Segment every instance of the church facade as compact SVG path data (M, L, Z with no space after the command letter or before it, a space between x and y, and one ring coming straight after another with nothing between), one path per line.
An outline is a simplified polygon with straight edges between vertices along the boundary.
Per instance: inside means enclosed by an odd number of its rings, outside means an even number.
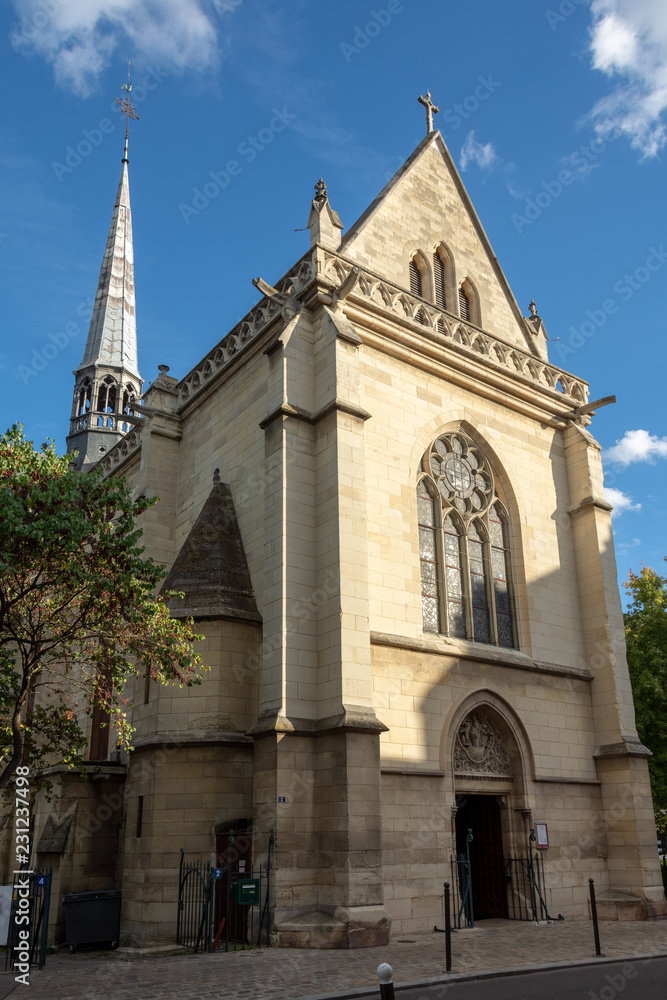
M161 501L142 515L146 551L170 570L165 586L186 596L171 602L172 614L194 617L208 671L200 687L184 690L139 684L133 694L135 749L128 760L115 760L98 728L91 743L90 782L69 778L53 803L40 807L36 837L71 823L58 855L47 836L37 860L56 865L56 889L123 888L122 941L143 946L175 940L179 856L211 858L240 830L257 863L274 851L269 923L275 943L286 946L355 947L387 942L392 933L428 930L443 919L443 882L452 880L451 857L470 850L475 917L512 915L505 880L507 859L539 852L545 872L545 903L551 916L588 919L588 877L595 877L601 915L610 919L646 919L665 910L645 750L636 734L610 520L586 382L549 363L546 332L533 304L528 318L520 310L439 132L432 130L363 215L346 233L320 181L308 220L310 247L284 277L255 283L262 299L186 376L174 379L165 364L143 395L136 360L129 196L125 163L89 340L77 377L70 442L85 469L95 462L127 478L135 496L158 495Z

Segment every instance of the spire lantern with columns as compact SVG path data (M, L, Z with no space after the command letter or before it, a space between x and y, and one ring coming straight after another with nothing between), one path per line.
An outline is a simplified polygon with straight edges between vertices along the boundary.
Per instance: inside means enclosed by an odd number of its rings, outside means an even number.
M129 119L138 117L129 101L131 88L128 71L127 97L118 103L126 117L126 132L121 174L82 362L75 371L74 395L67 446L67 452L79 452L74 464L82 471L87 471L109 451L137 421L133 405L141 400L143 381L138 370L132 233L128 170Z

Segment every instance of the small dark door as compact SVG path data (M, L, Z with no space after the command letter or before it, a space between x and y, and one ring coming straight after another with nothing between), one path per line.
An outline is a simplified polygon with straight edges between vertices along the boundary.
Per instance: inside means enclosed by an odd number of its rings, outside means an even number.
M460 796L456 818L457 854L466 854L466 836L469 829L473 831L473 839L470 845L471 873L474 919L478 920L492 918L503 918L507 917L504 879L501 818L499 804L493 796Z
M222 868L222 878L216 881L214 919L214 938L218 938L217 946L226 940L246 944L247 938L248 906L236 903L236 884L239 877L249 876L252 871L252 839L249 833L244 832L235 834L231 845L229 834L217 834L216 839L216 865Z

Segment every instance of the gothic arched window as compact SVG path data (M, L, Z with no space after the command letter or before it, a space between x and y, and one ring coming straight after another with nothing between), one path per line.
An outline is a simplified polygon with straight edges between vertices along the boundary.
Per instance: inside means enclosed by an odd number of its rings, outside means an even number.
M90 381L87 377L83 382L79 394L78 411L77 416L85 416L91 408L91 385Z
M516 647L510 575L509 520L505 508L495 494L494 479L490 464L479 447L461 431L444 433L431 446L424 457L417 493L418 498L423 627L425 631L511 648Z
M409 263L410 290L412 294L423 298L423 276L416 257L413 257Z
M468 321L471 319L470 299L466 291L462 285L459 289L459 313L461 318Z
M434 297L435 305L451 312L455 309L452 301L455 291L453 258L444 244L440 244L434 251L433 256Z
M459 314L462 319L473 323L478 326L482 326L479 296L472 282L469 278L465 278L460 284L458 290L458 296Z
M128 382L123 394L123 403L122 412L126 414L133 415L134 412L132 407L135 401L135 388Z

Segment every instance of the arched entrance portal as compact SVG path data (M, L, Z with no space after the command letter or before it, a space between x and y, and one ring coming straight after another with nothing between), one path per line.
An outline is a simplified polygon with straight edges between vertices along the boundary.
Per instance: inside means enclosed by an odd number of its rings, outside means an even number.
M508 917L506 894L505 860L512 852L522 848L526 836L525 821L529 814L525 808L523 760L518 741L507 719L483 697L478 696L473 702L474 707L461 708L452 721L449 750L453 773L456 808L453 833L454 849L457 857L470 856L470 880L474 920Z
M474 916L476 920L492 918L503 918L507 916L507 907L505 893L501 811L496 797L488 795L457 796L456 829L456 851L458 856L465 855L468 848L471 864L471 882ZM472 831L472 840L467 844L468 831Z

